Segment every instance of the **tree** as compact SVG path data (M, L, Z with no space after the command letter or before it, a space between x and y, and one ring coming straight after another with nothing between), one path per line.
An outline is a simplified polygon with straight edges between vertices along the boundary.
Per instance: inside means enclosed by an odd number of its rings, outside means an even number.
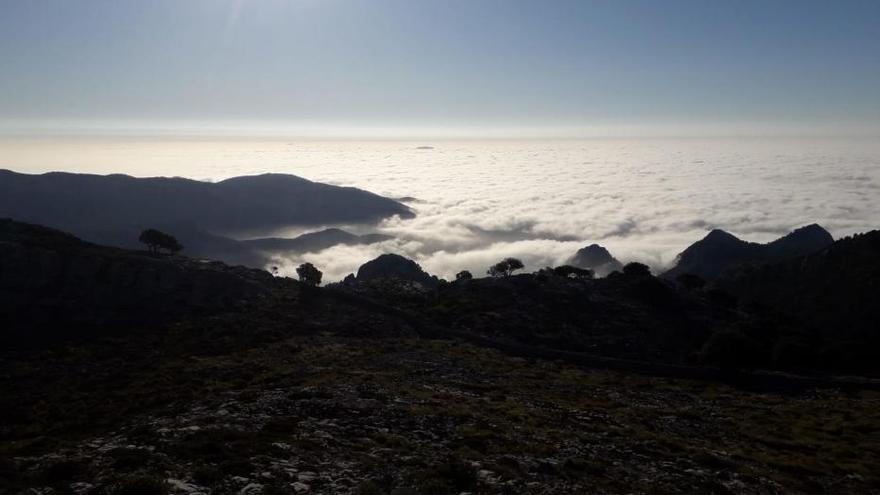
M489 268L487 272L490 276L497 277L508 277L515 271L524 268L523 264L519 259L508 257Z
M151 253L158 254L162 249L166 250L171 254L175 254L184 248L175 237L155 229L150 228L143 231L139 237L139 241L147 245L148 249Z
M640 277L651 276L650 268L646 265L641 263L635 262L631 262L623 267L623 273L628 276Z
M561 265L563 266L556 267L552 269L553 274L561 277L581 279L589 280L594 278L594 274L593 270L580 268L570 265Z
M462 271L457 273L454 280L459 281L469 280L473 279L473 275L468 270L464 270Z
M310 286L318 286L321 284L322 276L322 272L313 265L307 262L300 265L296 270L298 276L300 281Z

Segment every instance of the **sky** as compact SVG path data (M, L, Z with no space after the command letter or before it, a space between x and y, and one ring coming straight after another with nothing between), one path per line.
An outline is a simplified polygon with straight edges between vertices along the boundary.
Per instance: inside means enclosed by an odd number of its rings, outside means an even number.
M745 0L619 0L597 1L437 0L0 0L0 132L128 129L296 129L529 129L546 134L598 128L635 129L880 129L880 5L879 1Z

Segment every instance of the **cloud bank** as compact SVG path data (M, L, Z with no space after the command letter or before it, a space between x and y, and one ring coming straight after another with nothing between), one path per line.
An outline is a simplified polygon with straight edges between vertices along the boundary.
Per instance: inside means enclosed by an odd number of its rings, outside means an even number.
M134 175L180 175L217 180L232 176L271 172L290 173L321 182L358 187L390 197L405 199L418 215L413 220L390 219L377 226L342 226L358 233L378 232L394 236L395 240L367 246L338 246L324 251L273 260L283 273L291 274L298 263L309 260L325 272L325 281L338 280L381 253L394 252L414 259L430 272L447 279L463 268L482 275L490 264L507 255L522 258L528 271L565 262L578 249L594 242L607 247L620 261L643 261L659 271L671 264L678 253L716 227L749 240L765 242L806 223L819 223L837 237L880 227L880 140L848 139L803 139L697 138L693 139L625 139L538 141L387 141L203 140L113 140L99 145L79 140L67 146L62 142L27 149L20 144L2 144L27 171L64 170L128 173Z

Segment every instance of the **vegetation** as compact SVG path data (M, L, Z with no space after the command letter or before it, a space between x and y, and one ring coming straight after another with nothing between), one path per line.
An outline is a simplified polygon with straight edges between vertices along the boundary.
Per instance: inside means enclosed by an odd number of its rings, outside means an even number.
M580 279L588 280L593 279L595 275L593 270L581 268L570 265L563 265L551 269L554 275L562 277Z
M171 254L175 254L181 251L183 247L175 237L155 229L150 228L143 231L139 237L139 241L147 246L151 253L157 254L164 250Z
M310 286L320 286L322 279L322 272L316 268L313 264L307 262L300 265L296 270L298 276L300 281Z
M513 272L524 268L523 262L516 258L508 257L492 266L487 271L488 275L495 277L509 277Z
M631 262L626 264L623 268L623 273L628 276L637 277L646 277L651 276L651 272L649 267L643 263L635 262Z
M689 291L699 290L705 287L706 283L704 279L696 275L688 273L684 273L676 277L675 280L680 286Z
M466 270L465 270L458 272L455 276L455 280L458 281L470 280L474 278L470 271Z

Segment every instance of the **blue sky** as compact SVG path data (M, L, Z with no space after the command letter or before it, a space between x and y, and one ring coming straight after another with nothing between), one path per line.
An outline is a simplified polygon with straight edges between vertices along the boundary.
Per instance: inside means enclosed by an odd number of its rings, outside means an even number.
M531 1L457 0L0 0L0 118L8 127L36 122L166 122L280 122L346 126L507 127L652 126L823 126L880 127L880 1L688 0Z

